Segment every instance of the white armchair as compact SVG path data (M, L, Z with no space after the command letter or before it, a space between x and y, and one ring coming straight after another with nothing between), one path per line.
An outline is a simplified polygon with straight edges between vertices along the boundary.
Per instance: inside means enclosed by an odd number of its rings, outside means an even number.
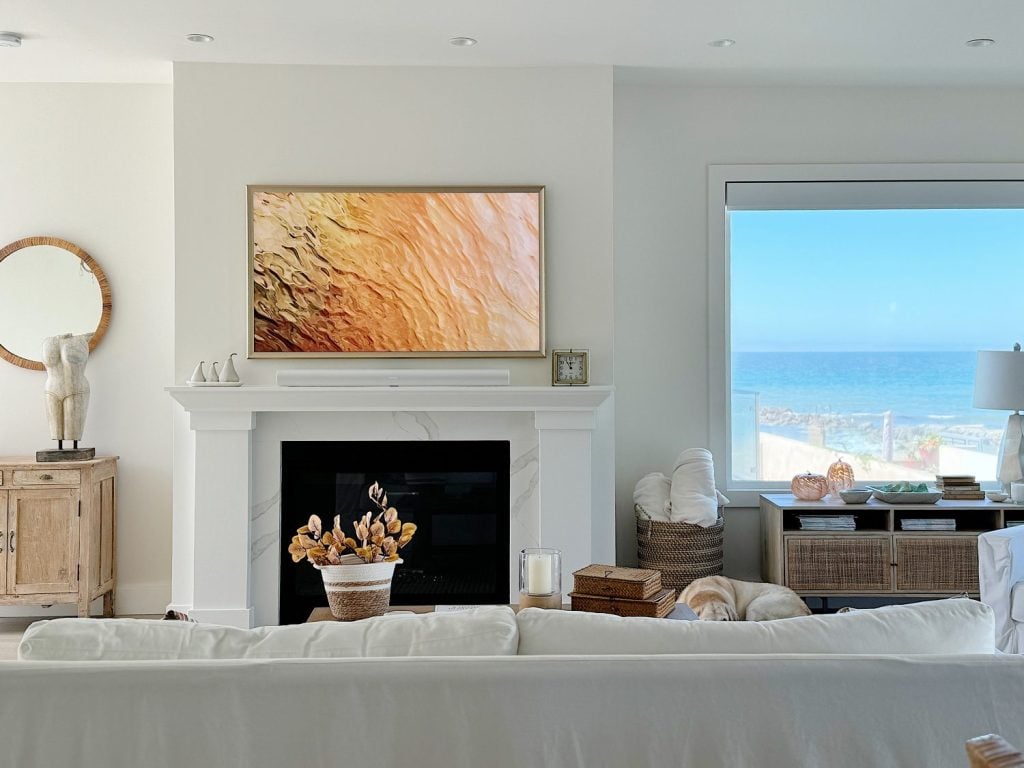
M981 601L992 607L995 613L996 646L999 650L1009 653L1024 653L1024 525L983 533L978 538Z

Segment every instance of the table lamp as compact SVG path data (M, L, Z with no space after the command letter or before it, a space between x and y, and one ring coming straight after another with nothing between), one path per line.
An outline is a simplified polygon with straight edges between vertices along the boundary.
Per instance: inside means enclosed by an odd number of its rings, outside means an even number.
M1016 343L1013 351L978 351L977 358L973 406L984 409L1011 410L999 449L997 461L997 478L1006 494L1010 492L1010 483L1024 479L1024 434L1020 410L1024 408L1024 354L1021 350L1021 345Z

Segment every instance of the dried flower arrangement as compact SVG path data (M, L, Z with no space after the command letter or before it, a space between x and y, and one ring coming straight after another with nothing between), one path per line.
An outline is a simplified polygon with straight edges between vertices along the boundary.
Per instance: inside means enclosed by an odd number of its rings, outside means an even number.
M368 496L379 511L374 518L373 511L368 512L359 520L353 523L356 538L346 537L341 529L340 515L334 517L333 530L323 531L321 520L317 515L310 516L308 524L299 528L288 549L295 564L305 559L316 566L337 565L344 564L343 556L351 558L353 554L366 563L399 561L398 551L409 543L416 531L416 525L412 523L402 523L395 508L389 507L386 493L376 481L369 489ZM352 554L345 556L346 550L351 550Z

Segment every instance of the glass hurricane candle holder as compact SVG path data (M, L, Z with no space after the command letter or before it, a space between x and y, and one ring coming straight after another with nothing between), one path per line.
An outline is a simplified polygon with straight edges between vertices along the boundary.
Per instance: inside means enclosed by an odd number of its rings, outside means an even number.
M520 551L519 559L519 608L534 607L560 609L562 605L561 582L561 550L545 548L527 548Z

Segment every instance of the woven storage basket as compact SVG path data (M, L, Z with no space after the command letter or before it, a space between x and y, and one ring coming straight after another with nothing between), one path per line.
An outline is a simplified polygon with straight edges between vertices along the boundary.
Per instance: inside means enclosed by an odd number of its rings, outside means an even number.
M659 570L662 574L662 585L668 588L682 590L697 578L722 574L724 519L720 510L716 523L707 528L683 522L670 522L651 520L647 512L640 505L636 505L637 523L638 562L641 568Z

